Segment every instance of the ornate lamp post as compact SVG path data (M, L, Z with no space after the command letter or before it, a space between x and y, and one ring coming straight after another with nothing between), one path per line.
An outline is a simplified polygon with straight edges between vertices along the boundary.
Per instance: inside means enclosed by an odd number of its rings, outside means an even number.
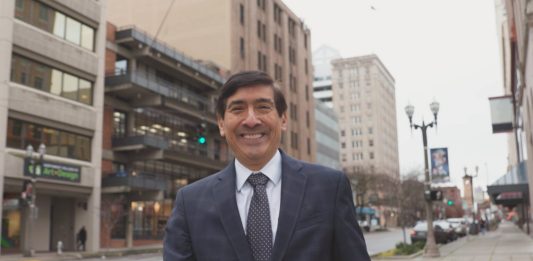
M423 143L424 161L425 167L424 171L425 179L425 192L427 196L430 192L431 186L431 182L429 174L428 158L427 137L426 131L428 127L437 126L437 116L439 109L439 102L434 101L430 104L430 108L434 116L434 121L427 124L423 120L421 125L413 124L412 117L414 113L414 106L410 104L405 107L405 111L409 119L411 129L420 129L422 133ZM436 244L433 227L433 221L432 202L430 197L426 196L426 214L427 226L428 224L426 243L424 256L429 257L436 257L440 256L439 250Z
M31 177L31 182L29 183L30 189L25 188L24 195L28 204L28 208L26 210L26 229L24 241L23 255L26 257L31 257L35 255L35 251L33 247L33 240L32 233L34 221L37 217L36 198L36 176L41 174L44 155L46 152L46 147L42 142L38 148L39 158L37 164L34 159L34 149L31 144L27 146L26 151L26 157L29 161L28 170Z

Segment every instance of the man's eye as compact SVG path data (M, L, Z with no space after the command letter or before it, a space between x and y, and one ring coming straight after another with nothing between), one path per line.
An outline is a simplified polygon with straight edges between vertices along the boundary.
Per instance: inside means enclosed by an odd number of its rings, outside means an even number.
M228 110L231 112L240 112L244 110L244 108L242 107L232 107Z
M268 111L272 110L272 106L268 105L259 105L257 108L258 110L263 111Z

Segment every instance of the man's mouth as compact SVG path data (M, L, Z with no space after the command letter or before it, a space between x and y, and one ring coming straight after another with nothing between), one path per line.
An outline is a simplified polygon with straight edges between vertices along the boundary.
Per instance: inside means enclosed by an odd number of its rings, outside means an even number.
M254 133L250 134L241 134L240 136L246 139L258 139L264 136L266 134L262 133Z

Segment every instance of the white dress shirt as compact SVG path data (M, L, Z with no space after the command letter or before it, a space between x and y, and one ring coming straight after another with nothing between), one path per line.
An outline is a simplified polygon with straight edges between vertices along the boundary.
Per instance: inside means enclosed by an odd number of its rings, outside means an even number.
M277 229L280 208L281 188L281 155L279 149L271 160L261 169L258 171L266 175L269 179L266 186L266 192L268 199L271 220L273 240L274 243ZM248 213L253 194L253 187L247 182L247 178L253 173L255 172L248 169L244 166L235 158L236 180L236 199L241 221L246 234L246 228Z

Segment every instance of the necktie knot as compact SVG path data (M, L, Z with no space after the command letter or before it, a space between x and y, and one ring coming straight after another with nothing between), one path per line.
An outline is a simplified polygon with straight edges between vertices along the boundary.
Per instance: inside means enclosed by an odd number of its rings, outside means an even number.
M266 185L269 179L267 176L260 172L256 173L254 173L249 176L247 180L254 188L258 185Z

